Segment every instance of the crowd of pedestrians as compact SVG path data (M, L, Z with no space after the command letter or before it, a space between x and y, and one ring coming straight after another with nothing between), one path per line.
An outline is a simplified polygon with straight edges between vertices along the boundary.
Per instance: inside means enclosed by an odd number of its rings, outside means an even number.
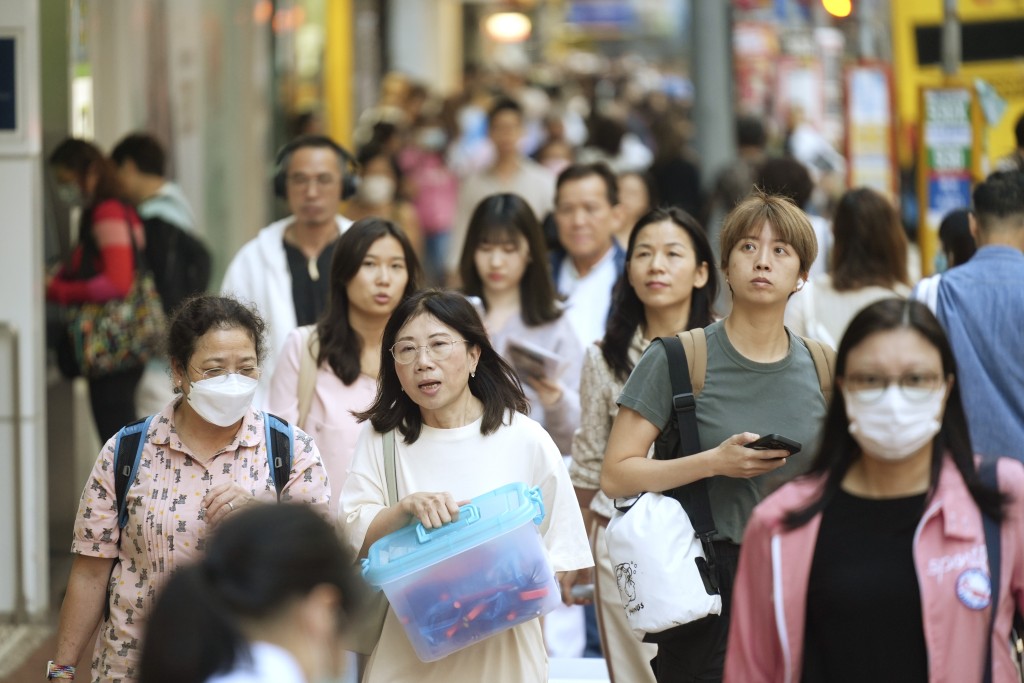
M394 611L388 612L378 644L357 666L363 681L545 681L548 656L604 656L611 681L1017 681L1008 640L1015 613L1024 610L1024 356L1024 172L1001 170L976 186L972 204L943 227L945 273L917 284L908 266L908 239L890 198L864 187L826 198L798 155L773 155L762 123L746 117L737 122L742 151L703 196L684 106L657 96L630 103L584 87L572 97L511 80L491 91L474 78L460 97L437 101L423 88L393 77L378 106L361 116L354 154L315 129L288 141L276 157L272 188L290 214L263 228L231 258L218 293L199 294L173 307L163 360L88 382L94 417L104 445L83 491L71 549L75 555L48 677L106 681L310 681L342 676L347 628L359 621L364 589L352 569L375 541L415 521L428 530L453 522L465 501L513 481L540 487L545 515L539 529L566 606L434 662L420 662ZM91 143L68 139L49 158L65 199L83 207L78 248L47 283L47 298L64 306L125 297L158 218L191 232L195 217L163 173L162 149L147 135L131 135L107 158ZM617 499L697 484L706 487L716 533L712 546L723 613L700 627L643 644L629 627L604 537ZM700 452L681 458L668 354L654 339L682 334L689 338ZM124 427L149 414L133 464L124 469ZM744 447L769 433L799 442L797 451ZM995 457L992 481L978 472Z

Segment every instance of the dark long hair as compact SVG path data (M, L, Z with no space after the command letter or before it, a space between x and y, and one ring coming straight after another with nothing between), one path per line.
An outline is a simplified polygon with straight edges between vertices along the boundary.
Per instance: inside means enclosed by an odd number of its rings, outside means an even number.
M475 254L481 243L515 242L520 235L526 239L529 259L519 285L522 319L527 326L537 326L557 319L562 313L548 263L547 250L542 229L531 207L519 195L504 193L487 196L476 207L470 219L460 263L460 274L463 284L463 291L468 295L480 297L486 309L488 305L484 292L484 287L475 263Z
M638 328L646 324L645 308L629 281L627 276L636 241L641 230L652 224L670 221L690 236L694 247L697 264L706 263L708 278L704 286L692 290L689 316L686 329L705 327L714 321L713 304L718 292L718 279L711 247L703 228L691 215L676 207L656 208L641 217L631 231L628 242L625 266L613 289L610 310L605 335L601 343L602 355L615 375L624 382L634 367L628 356L630 344Z
M402 389L390 348L395 344L398 333L409 321L420 315L430 315L454 330L470 345L478 347L481 353L474 377L468 382L471 393L482 402L484 408L481 433L486 435L494 432L503 424L506 414L510 420L514 412L527 413L529 406L515 371L493 348L478 313L472 304L460 293L435 289L418 292L401 303L394 311L385 328L381 344L381 367L375 400L365 411L354 414L359 421L369 420L377 432L383 433L397 428L409 445L418 439L422 423L420 407Z
M185 681L205 681L213 675L230 671L239 662L252 658L240 622L270 620L291 601L308 595L314 588L325 585L335 587L341 595L339 626L343 627L357 617L365 602L365 587L354 566L353 559L331 524L309 507L297 504L274 505L255 503L227 518L210 538L203 560L174 572L163 589L147 621L140 667L140 683L179 683Z
M884 196L874 190L865 187L848 190L838 201L833 221L834 242L831 253L832 285L838 291L847 291L873 285L891 288L898 284L910 284L906 265L907 241L895 206Z
M408 279L401 298L406 299L416 291L420 278L420 266L415 252L408 238L399 226L393 222L382 218L370 217L358 221L351 225L339 239L332 257L330 273L330 287L327 305L316 326L320 346L317 366L328 363L336 375L347 385L351 385L360 375L360 357L364 341L352 327L349 318L349 303L346 286L358 272L368 251L377 240L390 236L398 240L403 249Z
M836 378L844 378L848 354L872 334L901 329L913 329L938 350L942 359L943 375L956 377L956 362L946 336L939 322L926 305L916 301L893 298L871 304L853 318L839 345L836 361ZM862 455L859 447L849 432L849 421L842 392L836 389L832 395L820 449L807 474L812 477L824 477L824 485L820 494L803 508L791 511L786 515L785 524L792 529L807 523L831 502L853 462ZM964 480L974 501L982 512L1001 520L1004 497L998 492L985 487L979 481L970 440L968 427L957 383L954 381L947 400L941 428L933 443L929 497L934 493L945 452L949 454Z

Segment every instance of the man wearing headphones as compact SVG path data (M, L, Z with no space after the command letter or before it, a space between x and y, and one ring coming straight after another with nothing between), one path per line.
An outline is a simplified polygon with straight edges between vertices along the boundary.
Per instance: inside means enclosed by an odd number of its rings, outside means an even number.
M348 169L354 162L346 150L325 135L300 136L284 146L278 154L274 182L275 194L287 200L291 215L264 228L240 249L226 269L221 292L255 305L268 324L268 345L254 407L262 409L277 357L289 332L296 327L314 323L324 309L328 297L330 264L337 239L352 222L337 213L339 200L348 198L355 191L355 174Z

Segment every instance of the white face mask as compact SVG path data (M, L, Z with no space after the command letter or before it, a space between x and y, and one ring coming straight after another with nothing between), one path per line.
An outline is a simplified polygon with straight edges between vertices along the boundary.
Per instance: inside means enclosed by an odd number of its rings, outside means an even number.
M920 402L907 400L896 383L891 383L880 398L867 403L858 399L856 392L843 391L849 423L849 432L864 451L879 458L892 461L905 459L914 454L934 437L942 427L939 419L945 395L945 391L937 390Z
M232 373L191 383L191 389L186 399L198 415L211 424L223 427L232 426L244 417L251 404L258 385L258 380Z
M393 199L395 191L395 182L389 177L382 175L367 175L362 178L358 190L360 194L369 204L378 205L385 204L389 202Z

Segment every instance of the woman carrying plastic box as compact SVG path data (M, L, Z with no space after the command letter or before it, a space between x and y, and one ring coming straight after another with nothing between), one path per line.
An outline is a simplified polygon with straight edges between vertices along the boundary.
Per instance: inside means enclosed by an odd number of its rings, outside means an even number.
M541 488L545 517L539 528L553 569L560 577L593 564L579 507L558 448L541 426L526 416L527 403L513 370L493 349L475 308L460 294L435 290L418 293L398 306L385 329L381 347L394 361L382 364L377 396L370 408L357 416L370 422L360 436L350 473L341 494L340 515L349 542L362 558L376 540L417 520L428 530L456 520L460 503L514 481ZM530 620L431 663L420 662L394 612L389 610L378 645L370 657L363 681L392 683L466 680L522 682L547 680L547 658L539 620ZM395 429L398 503L388 508L382 434Z

